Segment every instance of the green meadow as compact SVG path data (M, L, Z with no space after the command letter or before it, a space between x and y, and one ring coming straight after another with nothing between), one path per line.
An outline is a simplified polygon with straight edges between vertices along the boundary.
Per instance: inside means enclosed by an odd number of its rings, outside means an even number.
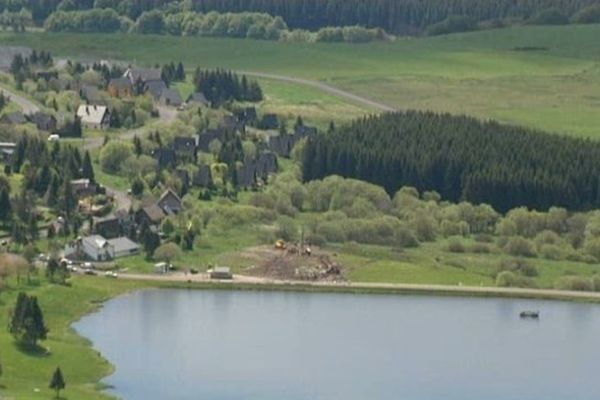
M0 33L0 43L8 45L26 45L34 48L51 50L57 56L118 59L147 65L181 59L189 69L196 66L229 68L244 71L270 73L321 81L365 97L375 99L399 108L414 108L470 114L484 119L491 118L508 123L522 124L554 132L587 137L599 136L596 127L600 125L600 65L600 25L572 25L557 27L520 27L427 38L399 39L390 43L350 44L309 44L230 39L111 34L61 34L39 33L20 34ZM303 111L321 121L327 119L349 119L369 110L330 95L324 95L314 88L302 88L297 84L270 81L264 83L268 99L264 106L267 110L294 113Z

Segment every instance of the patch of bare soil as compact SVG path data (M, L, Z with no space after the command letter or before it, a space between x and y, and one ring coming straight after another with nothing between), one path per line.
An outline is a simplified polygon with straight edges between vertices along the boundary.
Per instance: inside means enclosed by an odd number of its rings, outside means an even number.
M240 255L246 260L253 264L243 272L248 275L281 280L298 280L328 282L342 282L346 281L344 274L344 267L337 262L335 254L331 254L319 248L312 247L309 252L305 251L300 252L298 248L292 246L285 249L277 249L271 246L260 246L244 250Z

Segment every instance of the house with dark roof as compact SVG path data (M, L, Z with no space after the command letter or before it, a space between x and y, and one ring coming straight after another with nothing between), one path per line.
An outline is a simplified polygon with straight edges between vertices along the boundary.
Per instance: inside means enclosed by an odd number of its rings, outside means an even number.
M98 185L88 179L79 179L70 181L72 189L76 196L80 198L92 196L98 194Z
M232 115L227 115L222 118L222 119L219 124L219 128L226 130L233 131L244 131L245 127L244 123L240 121L239 121L237 117Z
M210 151L209 144L214 140L218 140L222 143L224 139L225 135L225 131L222 129L206 129L201 133L200 133L198 137L198 141L197 145L199 150L208 154Z
M178 195L174 192L169 189L162 194L157 203L157 204L163 211L167 215L177 214L181 211L182 207L182 202Z
M97 87L92 85L85 84L80 87L79 93L80 97L88 103L97 104L102 101L99 91Z
M175 174L181 181L184 188L189 188L190 184L190 175L188 171L184 169L176 169Z
M210 105L210 103L206 98L203 92L196 92L194 93L193 93L188 97L187 102L189 104L208 106Z
M18 125L27 123L28 121L26 117L22 112L18 111L17 112L13 112L11 113L5 114L0 118L0 122L7 124Z
M158 99L159 103L165 106L179 107L184 103L179 92L177 89L167 88L163 90Z
M279 156L289 158L293 147L295 144L294 135L278 135L269 137L269 147L272 152Z
M69 258L83 258L95 261L109 261L118 258L136 254L140 252L140 246L136 243L125 237L120 237L111 239L107 239L100 235L93 235L81 238L65 246L65 256Z
M152 81L162 81L162 73L161 69L157 68L146 68L130 67L124 73L123 77L128 79L133 86L139 81L145 84Z
M174 138L173 148L178 158L183 158L189 160L195 159L196 153L196 139L189 137L183 137L179 136Z
M256 176L266 182L268 178L268 176L278 171L278 162L277 158L275 154L271 152L262 152L258 157L255 163L256 172Z
M13 155L16 148L16 144L11 142L0 142L0 162L1 162L6 165L12 165L13 159Z
M257 119L258 118L256 108L254 107L244 107L246 108L241 108L234 111L233 112L234 114L241 123L246 124L253 124Z
M139 225L146 223L150 226L155 225L159 225L166 216L162 209L156 204L150 204L150 205L140 208L135 214L134 218L136 223Z
M109 239L118 237L123 235L124 231L119 218L115 215L111 215L101 218L93 218L93 224L92 233L99 235Z
M144 84L144 86L143 93L151 95L154 100L157 101L159 100L163 92L163 91L167 89L167 87L164 81L160 80L158 81L151 81Z
M159 168L175 168L177 161L177 157L174 149L166 148L160 148L153 151L152 156L157 160Z
M294 130L294 134L298 140L307 137L316 135L318 132L316 127L312 127L304 125L298 125L300 126L296 126Z
M249 161L245 163L236 167L236 176L237 186L240 188L253 188L257 186L258 180L257 182L256 166L254 161Z
M192 178L192 185L202 187L209 187L213 186L212 172L210 166L206 165L200 165L195 173Z
M109 81L107 88L107 92L113 97L132 97L134 94L134 88L130 80L124 76L120 78L114 78Z
M37 112L28 116L28 120L37 126L38 129L43 131L54 132L57 127L57 119L52 115L45 113L41 112Z
M279 128L279 119L277 115L275 114L264 114L260 120L258 124L259 129L270 130L274 130Z

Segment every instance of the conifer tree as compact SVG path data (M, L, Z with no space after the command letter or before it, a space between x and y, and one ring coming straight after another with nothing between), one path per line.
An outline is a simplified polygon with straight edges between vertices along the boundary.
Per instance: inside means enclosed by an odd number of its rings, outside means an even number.
M65 389L66 385L62 372L60 368L61 367L57 367L52 376L49 386L49 388L55 391L56 393L57 400L60 396L60 391Z

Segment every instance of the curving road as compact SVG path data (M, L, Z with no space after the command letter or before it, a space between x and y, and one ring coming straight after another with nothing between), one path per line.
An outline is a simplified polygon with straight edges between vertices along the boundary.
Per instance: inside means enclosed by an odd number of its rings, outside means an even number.
M243 71L238 72L242 74L259 78L271 79L289 83L293 83L313 87L327 93L342 97L357 103L386 112L391 112L398 111L397 108L379 101L370 99L335 87L325 83L306 79L274 74L257 72Z
M4 88L0 88L0 92L5 96L9 97L10 101L14 102L21 107L23 114L32 114L40 111L40 107L36 103L31 100L27 99L27 98L12 91L8 90Z

